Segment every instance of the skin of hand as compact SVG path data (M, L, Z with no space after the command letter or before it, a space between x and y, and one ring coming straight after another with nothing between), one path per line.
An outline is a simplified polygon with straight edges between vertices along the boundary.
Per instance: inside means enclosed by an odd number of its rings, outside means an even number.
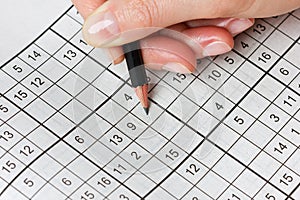
M72 0L74 5L85 20L83 28L83 35L85 40L92 46L109 48L109 51L115 64L119 63L124 59L122 50L120 46L126 43L141 39L141 44L144 61L147 67L155 69L161 69L181 73L190 73L194 71L196 66L196 59L208 56L213 56L228 52L232 49L234 44L233 37L252 26L254 22L254 18L259 18L279 15L296 9L300 7L300 0L213 0L209 1L205 0Z

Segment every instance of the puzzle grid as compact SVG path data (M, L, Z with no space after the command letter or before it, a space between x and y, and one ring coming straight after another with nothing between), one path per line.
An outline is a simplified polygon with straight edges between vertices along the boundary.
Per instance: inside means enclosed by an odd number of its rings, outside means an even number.
M300 61L299 56L300 10L282 16L257 20L253 27L235 39L235 49L231 52L211 59L203 59L199 64L197 72L189 75L152 71L147 72L150 85L149 95L151 104L149 117L145 116L131 87L124 63L119 66L113 66L103 51L89 46L83 41L81 34L82 19L72 7L36 40L0 69L0 145L0 199L72 199L122 199L126 200L145 199L182 199L186 200L227 199L233 200L246 199L296 199L300 197L300 110Z

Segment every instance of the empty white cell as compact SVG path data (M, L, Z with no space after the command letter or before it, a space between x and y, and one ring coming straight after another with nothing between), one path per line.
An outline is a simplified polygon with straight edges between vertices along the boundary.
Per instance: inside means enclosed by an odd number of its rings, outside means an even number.
M102 92L108 96L110 96L121 86L123 82L121 81L115 76L110 72L106 70L94 81L93 85Z
M49 184L45 185L33 198L33 200L38 200L47 198L47 200L54 199L66 199L67 197L64 193L53 186Z
M2 200L10 199L8 200L12 199L25 200L29 199L27 198L21 193L19 191L12 187L10 187L3 193L5 194L1 195L1 200L4 199Z
M248 92L249 88L248 86L247 86L236 78L234 77L230 77L221 88L219 91L226 97L230 99L232 102L236 103L241 100L244 95Z
M85 59L76 66L73 70L75 72L85 80L88 82L92 82L93 81L104 71L104 67L98 63L94 60L89 57L86 57Z
M176 173L173 173L168 179L161 184L161 187L168 191L170 193L175 197L178 199L182 198L188 190L190 190L193 186L193 185L181 177Z
M168 109L169 111L184 122L186 122L196 113L199 108L200 107L184 96L182 95L181 95L176 98L176 99L170 106Z
M72 97L60 88L55 85L54 85L41 96L42 99L48 103L53 107L58 110L70 101Z
M262 149L268 144L275 135L276 133L272 130L262 123L258 121L256 121L244 134L243 136L257 146Z
M29 135L27 137L28 139L41 149L45 151L47 149L55 142L59 139L51 132L45 128L41 126L36 129Z
M276 30L271 34L269 36L264 43L267 46L272 50L278 54L281 55L292 45L293 41L292 39L291 39L287 36L281 32L277 30Z
M105 133L111 128L111 125L103 119L97 115L95 114L93 114L81 124L81 128L83 129L90 135L96 139L100 139L104 134Z
M89 109L83 104L77 100L75 99L73 99L65 105L60 111L63 115L65 115L68 119L77 124L79 123L87 117L91 112L91 110Z
M156 184L148 178L139 172L135 172L125 183L126 187L127 186L137 193L138 195L143 196L147 194L149 192L154 188Z
M271 76L268 75L264 77L262 81L261 80L255 88L255 92L256 91L261 94L266 98L271 101L272 101L283 91L284 87L284 85L283 85L276 80L271 77Z
M91 146L84 154L86 156L101 167L105 166L106 164L114 158L116 154L111 150L99 142L97 142Z
M246 62L242 64L240 68L234 73L234 76L238 78L238 79L244 83L249 87L252 87L263 75L263 71L259 69L254 65L247 61Z
M38 122L37 122L33 119L27 115L23 112L19 112L19 113L9 120L8 123L10 126L20 133L25 136L26 135L32 131L36 128L38 127Z
M41 36L35 43L38 46L43 49L48 53L51 55L52 55L62 47L66 42L66 41L57 34L52 31L53 30L49 30Z
M92 85L88 85L77 97L77 99L90 109L93 110L97 109L98 107L104 103L107 99L107 97L93 86Z
M59 113L57 113L49 119L44 123L45 126L51 130L52 130L53 133L60 137L64 136L67 132L71 130L75 125L75 124L68 119L66 117Z
M53 115L56 111L56 110L49 105L44 101L39 98L38 98L35 100L25 108L26 112L27 112L37 120L41 123L42 123Z
M247 165L257 156L260 150L259 148L258 148L253 144L244 138L242 136L231 148L229 151L229 153L244 164Z
M83 79L76 74L72 72L67 73L62 79L57 82L57 85L61 87L63 89L69 94L72 96L77 96L86 86L87 88L88 83Z
M197 187L204 191L210 196L214 199L217 199L225 190L229 185L229 183L227 182L222 178L213 172L209 171L204 177L197 185Z
M244 169L245 167L229 156L228 155L224 155L216 164L213 168L213 171L223 178L229 182L233 182L237 177Z
M156 158L154 157L153 157L138 171L140 171L156 183L158 183L162 181L171 171L171 169Z
M159 187L151 193L150 194L147 198L150 199L161 199L176 200L176 198L169 193L164 189L163 189L160 187Z
M63 165L67 165L75 159L78 155L78 153L66 144L62 142L60 142L57 144L52 148L48 151L48 154L56 160Z
M107 67L112 64L112 61L106 49L102 48L95 48L89 53L89 57L90 56L94 59L100 63L105 67Z
M268 105L269 107L270 102L262 96L256 92L255 91L251 91L248 95L240 104L241 108L243 109L252 115L252 116L257 117L262 114L267 107Z
M72 172L83 180L86 181L92 177L97 171L98 173L99 168L83 157L81 156L79 157L78 157L73 161L69 164L67 168Z
M288 167L300 176L300 150L298 149L297 149L286 162L285 166L286 165Z
M277 28L288 35L294 40L296 40L299 36L300 29L299 26L300 22L299 19L298 19L292 15L288 15L290 16Z
M163 114L153 123L151 127L154 129L164 137L168 139L171 139L180 129L183 125L183 123L177 119L167 112L163 112Z
M186 126L183 127L183 128L179 130L175 136L173 137L171 141L186 152L187 153L189 153L193 151L196 147L203 139L203 137L201 136L195 131L191 129Z
M267 180L269 180L276 172L280 167L281 165L281 163L277 161L272 157L263 151L252 161L252 162L249 167L259 174L264 178Z
M30 166L31 169L44 179L48 181L49 180L57 174L63 167L61 164L56 161L51 157L47 154L44 154L36 161Z
M53 82L56 82L64 76L70 70L60 62L53 58L51 58L41 66L38 70L41 73L46 77Z
M222 124L220 124L212 133L209 137L209 139L226 151L237 141L240 136L240 135L226 125Z
M265 183L265 181L259 177L254 173L251 171L247 169L233 182L233 185L240 189L242 191L246 194L252 198L263 186Z
M52 28L55 31L59 34L63 36L66 40L70 40L81 28L81 25L76 21L67 15L64 15L57 23L56 22Z
M115 124L125 116L127 112L126 111L126 110L117 103L115 101L111 100L107 102L97 110L97 114L105 119L112 124Z
M192 156L197 160L199 161L207 167L210 168L215 165L218 161L224 154L224 153L213 144L207 141L204 141L202 145L194 152Z

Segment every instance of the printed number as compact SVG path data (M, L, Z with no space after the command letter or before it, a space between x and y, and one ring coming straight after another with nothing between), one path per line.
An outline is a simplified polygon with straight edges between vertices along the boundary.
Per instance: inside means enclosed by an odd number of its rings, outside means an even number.
M287 100L284 100L284 104L287 105L291 107L293 106L294 105L292 104L297 102L297 100L290 96L288 96Z
M280 68L280 70L279 70L281 74L286 76L289 75L289 71L288 70L284 68Z
M81 43L85 45L87 45L87 44L84 40L80 39L79 43Z
M14 137L13 133L12 133L8 131L4 131L0 136L0 139L2 139L6 141L7 143L8 141L8 140L12 139Z
M17 94L14 95L14 98L16 98L21 101L24 101L22 100L28 97L27 93L22 91L23 90L19 90Z
M291 132L296 134L299 135L300 135L300 132L292 128L291 131Z
M234 118L234 121L241 125L244 124L244 119L241 118L237 116Z
M232 194L232 199L242 200L239 198L239 197L234 194Z
M41 57L41 54L36 51L33 51L33 55L28 55L28 58L34 60L32 61L36 61L38 57Z
M210 73L212 74L208 76L208 78L213 80L216 81L218 81L216 80L222 76L221 74L222 73L217 70L214 70Z
M257 24L253 30L253 32L257 33L261 35L263 31L264 32L266 29L266 27L265 26L261 24Z
M62 182L67 186L73 185L72 184L72 183L69 179L65 178L62 178Z
M283 154L283 152L286 148L287 150L287 145L283 144L284 143L279 142L279 148L275 147L274 150L276 152L280 152L278 153Z
M4 164L6 165L2 166L2 170L7 171L5 172L10 173L11 171L12 170L16 168L16 164L12 162L9 160Z
M69 50L65 53L67 54L64 54L63 58L65 58L69 60L70 61L71 61L73 57L74 59L77 55L77 53L75 51Z
M276 200L276 198L272 195L269 194L271 193L267 193L265 197L270 200Z
M276 121L276 123L280 121L280 117L274 114L272 114L269 116L271 117L269 118L274 120L275 123Z
M192 200L200 200L196 197L193 197Z
M177 73L175 77L173 77L173 81L175 81L179 83L183 83L181 82L187 78L185 74Z
M131 156L135 158L137 160L141 159L141 158L140 154L139 156L137 152L133 151L132 153L131 151Z
M227 63L231 65L235 63L234 59L227 56L223 59L227 62Z
M32 80L30 84L36 87L37 88L38 88L44 84L46 83L40 79L42 78L37 77L37 79L36 77L33 81Z
M129 95L125 93L124 95L127 102L128 101L133 99L132 96Z
M137 127L132 123L130 121L128 124L127 122L127 127L132 130L136 130Z
M122 194L118 197L121 199L130 200L128 197L123 194Z
M264 51L258 59L258 61L262 61L264 63L268 63L266 62L272 58L271 55L265 52Z
M113 135L113 138L109 140L110 142L116 145L117 145L123 141L123 138L118 135Z
M28 187L33 187L34 186L34 182L31 180L27 178L23 181Z
M3 105L0 105L0 111L4 112L2 113L7 113L9 111L8 108Z
M216 102L215 104L218 111L219 110L220 110L224 108L223 105L220 104Z
M26 157L33 153L34 151L35 150L31 149L31 147L26 145L26 147L25 145L21 151L20 149L20 154L22 154L26 156Z
M94 199L95 197L96 196L92 193L88 191L87 191L81 196L81 200L83 200Z
M84 143L84 139L79 136L75 136L75 140L80 144L83 144Z
M173 162L175 158L179 157L179 153L176 151L172 149L170 149L168 153L164 156L167 156L165 157L171 159Z
M280 178L280 183L284 184L284 185L288 186L290 182L291 183L293 181L293 177L289 175L286 173L285 173L282 178L281 180Z
M122 173L119 169L120 169L124 171L128 170L120 164L119 164L117 168L118 168L117 170L115 167L113 171L118 172L119 174L123 174Z
M21 73L23 70L20 66L16 65L15 64L12 68L18 73Z
M105 188L111 184L111 181L105 177L102 177L100 181L97 182L98 185L100 185Z
M244 49L249 47L250 46L246 43L242 41L241 42L242 48Z
M200 169L199 167L198 167L194 164L190 164L189 168L187 170L186 168L186 173L191 173L189 174L194 175L201 170Z

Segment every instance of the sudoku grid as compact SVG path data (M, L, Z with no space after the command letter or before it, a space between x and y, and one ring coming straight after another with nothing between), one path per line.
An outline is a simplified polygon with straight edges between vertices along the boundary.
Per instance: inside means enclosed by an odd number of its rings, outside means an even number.
M300 9L285 15L264 19L257 19L253 27L235 38L235 49L229 53L212 58L199 61L197 71L191 75L157 71L147 71L150 86L149 95L151 105L149 117L145 115L131 87L124 62L119 66L113 66L104 51L88 46L82 38L81 33L82 19L72 6L48 29L30 45L0 68L0 199L7 200L45 199L84 200L94 199L127 200L145 199L154 200L207 200L211 199L238 200L255 199L259 200L300 199L300 72Z

